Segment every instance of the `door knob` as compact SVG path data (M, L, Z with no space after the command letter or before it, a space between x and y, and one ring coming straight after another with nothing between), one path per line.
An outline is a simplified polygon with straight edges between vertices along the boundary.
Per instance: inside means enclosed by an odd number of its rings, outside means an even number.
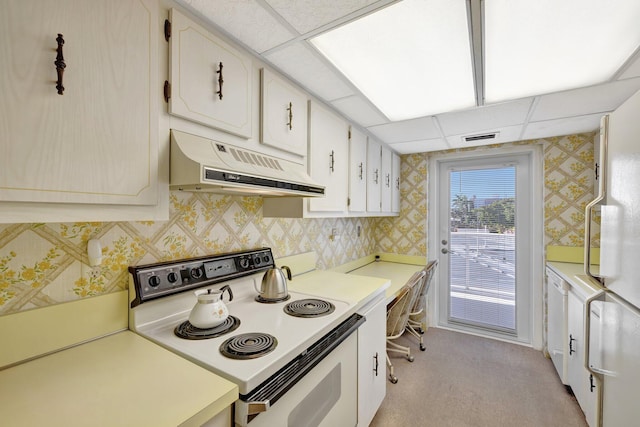
M441 251L443 254L447 254L449 252L447 248L442 248Z
M444 245L445 245L449 242L445 239L444 239L440 242Z

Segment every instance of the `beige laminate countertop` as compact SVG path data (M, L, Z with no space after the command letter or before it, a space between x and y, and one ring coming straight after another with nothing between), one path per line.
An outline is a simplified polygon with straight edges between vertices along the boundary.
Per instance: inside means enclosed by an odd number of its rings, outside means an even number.
M288 288L294 291L311 294L321 297L345 301L355 305L356 310L373 300L390 286L390 281L387 279L363 277L331 271L323 270L317 270L294 277L288 284Z
M550 261L545 264L572 286L580 291L585 296L592 294L602 289L602 287L586 277L583 264ZM596 266L594 273L598 272Z
M386 290L386 297L387 303L392 300L403 285L407 283L408 279L416 272L425 267L423 266L393 262L381 261L376 261L351 271L349 275L354 277L359 276L365 276L389 279L390 285Z
M199 426L232 404L238 397L237 386L129 331L124 331L0 371L0 424L8 426L193 426Z

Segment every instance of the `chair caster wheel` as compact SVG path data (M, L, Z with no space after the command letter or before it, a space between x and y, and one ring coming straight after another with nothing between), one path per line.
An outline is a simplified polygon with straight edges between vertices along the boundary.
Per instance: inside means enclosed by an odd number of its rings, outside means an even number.
M426 349L426 347L422 344L420 344L420 349L421 351L425 351Z
M396 384L398 382L398 378L394 376L390 376L389 379L392 384Z
M412 356L408 356L407 359L409 362L413 362L414 361L414 357Z

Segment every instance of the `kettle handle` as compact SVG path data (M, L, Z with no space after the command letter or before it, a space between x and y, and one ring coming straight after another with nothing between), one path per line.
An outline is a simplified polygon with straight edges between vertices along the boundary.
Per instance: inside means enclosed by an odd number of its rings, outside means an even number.
M222 287L221 286L220 290L222 293L220 297L220 300L223 300L224 293L225 289L228 293L229 295L229 301L232 301L233 299L233 294L229 285L226 285ZM254 284L255 286L255 281Z
M288 280L292 280L292 274L290 268L287 266L283 266L280 268L287 271L287 276Z

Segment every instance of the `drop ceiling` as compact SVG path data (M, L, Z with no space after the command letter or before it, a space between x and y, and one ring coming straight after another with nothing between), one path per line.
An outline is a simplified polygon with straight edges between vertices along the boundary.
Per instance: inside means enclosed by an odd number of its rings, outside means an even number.
M409 120L391 121L309 41L313 38L369 15L399 2L390 0L176 0L183 6L235 41L317 97L333 107L351 121L401 154L433 151L556 136L593 131L599 127L600 116L613 110L640 88L640 41L628 59L601 83L559 92L534 94L526 97L502 102L490 103L484 101L483 90L485 79L481 69L482 59L483 9L490 0L466 0L469 24L468 29L473 48L470 53L475 64L476 107L454 111L443 111ZM489 134L495 133L496 137L489 140L467 140L469 136ZM553 69L554 64L544 64L548 68ZM640 22L640 15L634 21Z

